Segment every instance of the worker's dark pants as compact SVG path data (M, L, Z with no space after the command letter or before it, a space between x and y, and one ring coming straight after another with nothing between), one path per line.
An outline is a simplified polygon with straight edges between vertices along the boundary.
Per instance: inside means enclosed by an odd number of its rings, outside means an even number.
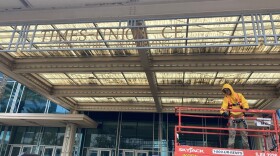
M234 148L235 138L236 134L236 130L232 129L235 128L239 128L244 129L246 128L244 124L244 122L240 121L244 119L241 118L230 118L229 121L229 129L230 127L229 133L228 148ZM249 149L248 136L247 138L248 133L245 131L239 131L241 135L242 139L243 147L245 149Z

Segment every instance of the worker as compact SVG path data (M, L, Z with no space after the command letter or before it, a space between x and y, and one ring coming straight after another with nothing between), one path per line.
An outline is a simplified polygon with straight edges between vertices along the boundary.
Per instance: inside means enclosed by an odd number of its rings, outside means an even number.
M247 124L244 117L244 113L242 112L235 112L234 110L243 110L243 109L247 111L249 110L249 106L247 101L241 93L237 93L235 92L230 84L224 84L222 90L222 91L225 95L223 101L220 112L224 117L229 118L228 122L229 130L228 148L234 148L235 138L236 134L236 130L232 129L233 128L247 129ZM248 135L247 131L240 131L241 136L242 138L243 148L245 149L249 149L248 137L246 136Z

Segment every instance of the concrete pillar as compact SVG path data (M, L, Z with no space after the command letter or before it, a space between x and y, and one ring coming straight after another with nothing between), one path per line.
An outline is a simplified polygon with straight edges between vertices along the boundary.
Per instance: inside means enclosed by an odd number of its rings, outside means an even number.
M72 114L78 114L80 113L76 110L72 110L71 113Z
M61 156L72 156L74 141L75 143L75 136L77 128L78 127L74 124L72 123L68 123L70 124L67 124L64 137L62 149L62 153Z

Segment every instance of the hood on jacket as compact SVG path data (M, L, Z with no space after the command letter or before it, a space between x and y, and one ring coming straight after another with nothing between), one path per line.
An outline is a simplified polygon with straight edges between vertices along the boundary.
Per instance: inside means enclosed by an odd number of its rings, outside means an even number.
M233 88L230 84L224 84L222 88L222 90L226 88L230 89L231 93L232 96L233 94L234 96L235 92Z

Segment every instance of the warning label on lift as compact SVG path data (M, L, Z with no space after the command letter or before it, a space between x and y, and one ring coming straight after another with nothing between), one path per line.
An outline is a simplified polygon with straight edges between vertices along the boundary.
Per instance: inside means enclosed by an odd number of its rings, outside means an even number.
M175 147L175 156L279 156L277 152L275 151L269 151L253 150L239 149L235 149L217 148L206 147L194 146L181 145Z
M212 152L213 154L222 155L226 155L224 154L229 155L234 155L243 156L244 154L244 152L242 151L235 150L231 150L217 149L213 149Z

